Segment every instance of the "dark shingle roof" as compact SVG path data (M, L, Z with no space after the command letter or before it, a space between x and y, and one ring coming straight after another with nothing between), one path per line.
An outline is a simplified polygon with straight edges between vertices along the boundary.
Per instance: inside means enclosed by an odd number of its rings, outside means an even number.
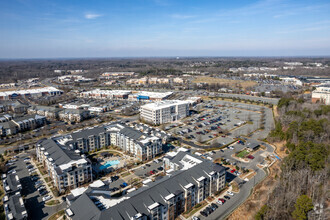
M77 160L81 159L81 156L73 151L70 150L64 147L59 146L54 140L50 139L47 139L39 143L45 148L46 153L47 151L49 155L52 159L53 159L55 164L59 166L60 165L67 163L73 160Z
M165 202L164 198L170 194L178 194L182 192L184 186L190 183L196 184L195 180L213 171L221 172L225 172L225 168L220 165L214 164L210 161L206 160L202 160L204 161L187 170L174 172L171 176L166 176L160 180L149 184L145 187L143 187L129 194L130 198L106 210L102 211L98 214L93 215L92 219L109 220L125 219L129 219L138 213L145 214L149 212L148 207L149 206L157 202L160 204L164 204ZM70 208L74 213L80 213L80 210L88 207L88 204L81 205L73 204ZM77 219L81 218L81 214L75 215L73 219ZM182 158L182 152L177 155Z

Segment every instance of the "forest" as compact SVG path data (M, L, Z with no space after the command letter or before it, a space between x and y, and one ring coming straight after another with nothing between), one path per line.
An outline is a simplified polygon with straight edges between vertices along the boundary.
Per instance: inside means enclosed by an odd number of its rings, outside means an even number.
M281 166L282 172L276 187L269 198L267 203L260 209L255 218L260 219L326 219L326 209L328 200L329 169L330 117L330 106L322 105L312 104L301 99L287 98L283 98L279 101L278 108L279 115L276 119L276 124L275 128L269 135L268 141L274 143L281 141L285 141L288 155L283 160Z

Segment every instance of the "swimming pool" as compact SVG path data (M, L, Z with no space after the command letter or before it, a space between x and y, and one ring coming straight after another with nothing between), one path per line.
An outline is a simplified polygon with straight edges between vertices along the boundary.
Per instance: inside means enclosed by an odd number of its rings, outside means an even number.
M111 160L113 161L108 161L103 165L98 168L101 170L105 169L111 166L119 164L121 162L118 160Z

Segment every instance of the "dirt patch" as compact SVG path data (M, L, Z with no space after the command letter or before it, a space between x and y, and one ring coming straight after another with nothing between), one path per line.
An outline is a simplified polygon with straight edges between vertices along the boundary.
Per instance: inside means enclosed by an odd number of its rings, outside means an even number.
M275 151L276 154L281 158L283 158L287 156L288 155L287 153L287 149L285 145L286 145L286 141L280 141L282 142L277 142L271 145L276 146Z
M255 215L264 204L266 203L268 196L273 190L276 184L277 179L280 174L280 164L278 161L272 165L269 169L269 176L255 187L252 194L251 195L242 205L231 214L227 219L232 220L240 220L242 219L253 220Z
M226 84L230 86L241 87L244 89L245 89L248 87L252 87L257 85L257 83L253 81L234 80L227 79L223 79L211 77L206 77L202 76L204 77L198 77L193 80L193 83L200 83L217 84Z

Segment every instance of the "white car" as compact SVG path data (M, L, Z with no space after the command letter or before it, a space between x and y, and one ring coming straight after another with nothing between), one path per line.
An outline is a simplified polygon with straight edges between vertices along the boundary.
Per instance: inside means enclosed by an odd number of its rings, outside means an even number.
M30 172L31 172L37 169L33 168L31 168L27 170Z
M26 158L25 157L24 162L28 162L32 159L29 158Z
M47 188L43 185L39 187L38 190L39 191L46 189Z
M233 192L227 191L227 194L231 196L235 195L232 193Z
M11 173L15 174L16 172L16 170L14 169L9 171L8 170L8 174L12 174Z
M44 196L43 199L44 202L49 200L52 199L52 196L48 195L46 196Z
M222 201L218 200L217 203L221 205L223 204Z

